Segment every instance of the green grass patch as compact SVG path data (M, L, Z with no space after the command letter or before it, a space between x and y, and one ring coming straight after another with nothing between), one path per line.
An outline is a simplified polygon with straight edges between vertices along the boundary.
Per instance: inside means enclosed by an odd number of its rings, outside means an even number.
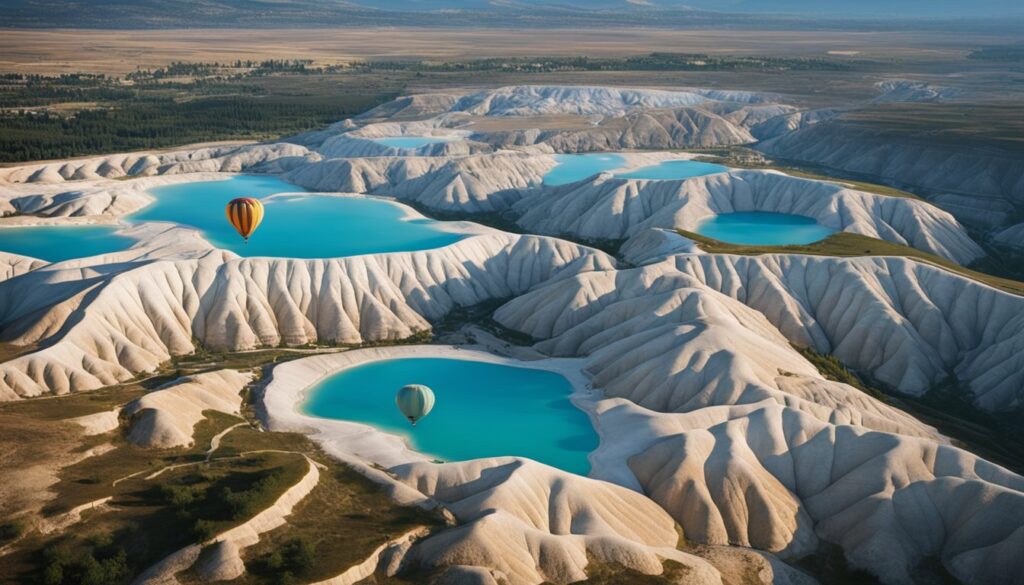
M110 442L115 448L105 453L87 458L62 470L58 482L52 489L56 496L44 509L44 513L50 515L61 513L82 504L108 496L122 494L132 486L130 481L113 485L114 481L134 473L144 475L169 465L202 461L213 436L243 419L214 411L205 411L206 418L195 425L194 432L194 446L187 448L161 449L147 449L133 445L121 434L114 437L103 435L87 438L77 450L81 452L98 444Z
M856 374L851 371L837 358L833 356L819 353L809 348L796 347L797 351L815 367L823 377L829 380L846 384L852 386L873 397L884 402L888 401L886 395L878 389L866 383Z
M271 504L308 471L308 463L301 455L285 453L264 453L241 458L210 462L169 471L156 481L148 482L141 478L126 481L106 508L86 515L78 525L61 535L46 537L36 534L22 541L14 553L0 558L0 571L14 583L63 585L68 584L122 585L155 562L184 546L237 526Z
M295 509L287 524L265 535L258 544L244 552L248 573L240 583L267 585L294 582L314 582L334 577L362 561L381 545L415 528L443 526L443 522L438 515L414 508L400 506L391 501L377 485L351 469L337 464L329 464L329 469L321 471L320 482L310 495Z
M857 190L888 196L915 199L923 201L921 197L907 191L888 186L870 182L842 178L838 178L812 171L772 165L767 169L777 170L794 177L834 183Z
M588 554L588 563L586 567L587 579L577 582L582 585L620 585L624 584L637 585L673 585L690 581L687 577L693 570L675 561L669 560L662 561L663 573L659 575L647 575L635 570L616 564L601 561Z
M683 230L676 230L683 236L695 241L700 248L708 253L741 255L794 254L841 257L886 256L905 257L917 260L1013 294L1024 296L1024 282L998 277L961 266L949 260L904 245L846 232L838 232L821 241L807 245L761 246L732 244L705 237L695 233Z

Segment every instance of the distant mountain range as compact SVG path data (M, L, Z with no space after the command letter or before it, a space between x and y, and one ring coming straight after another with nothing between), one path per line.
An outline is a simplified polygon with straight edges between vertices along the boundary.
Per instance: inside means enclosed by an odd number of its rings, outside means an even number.
M962 0L552 0L356 0L353 4L398 11L468 10L477 11L490 11L516 9L559 8L630 12L642 11L697 10L731 13L763 14L768 13L840 17L886 17L890 16L939 18L948 17L977 17L1015 15L1024 15L1024 3L1014 0L976 0L969 2Z
M76 0L3 0L4 9L0 12L0 27L21 28L161 28L232 27L255 28L336 26L559 27L655 26L670 27L732 26L783 27L808 24L832 28L901 26L896 20L911 18L933 20L1010 18L1017 22L1024 17L1024 2L1003 0L857 0L415 0Z

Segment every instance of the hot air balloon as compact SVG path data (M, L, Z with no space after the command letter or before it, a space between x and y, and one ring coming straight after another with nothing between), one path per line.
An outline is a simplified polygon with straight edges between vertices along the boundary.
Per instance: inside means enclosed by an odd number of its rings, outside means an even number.
M415 426L416 422L427 415L433 407L435 400L434 394L430 388L426 386L417 384L403 386L398 392L396 396L396 404L403 415Z
M264 214L264 208L262 203L258 199L246 197L234 199L227 204L226 213L228 220L245 240L246 244L248 239L260 224Z

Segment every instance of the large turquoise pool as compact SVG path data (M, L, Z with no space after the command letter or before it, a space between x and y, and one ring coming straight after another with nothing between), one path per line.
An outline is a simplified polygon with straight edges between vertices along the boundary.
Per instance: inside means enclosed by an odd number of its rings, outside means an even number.
M447 461L455 461L495 456L523 456L582 476L590 472L588 454L598 446L598 438L586 415L569 401L572 385L563 376L549 371L469 360L437 358L403 358L372 362L344 370L326 379L311 390L302 408L308 415L360 422L406 437L415 449ZM432 412L413 427L400 414L395 404L395 393L405 384L426 384L434 391L436 402Z
M371 199L304 194L302 189L274 177L242 175L219 181L193 182L158 187L149 191L157 201L125 220L134 224L150 221L165 221L196 228L215 246L231 250L239 255L302 258L330 258L375 253L421 250L445 246L461 239L461 235L441 230L439 223L431 220L405 220L403 209L389 202ZM50 261L59 261L126 249L132 245L132 240L115 234L117 226L64 227L41 227L0 229L0 250L39 258ZM246 245L227 220L224 209L229 200L241 195L264 199L265 219ZM296 194L269 197L281 193Z
M545 175L543 179L544 184L554 186L572 183L592 176L602 172L610 171L620 168L625 165L625 160L621 155L612 153L595 153L591 154L570 154L556 155L555 159L558 164Z
M627 172L619 174L618 178L635 179L664 180L677 180L725 172L728 168L720 165L694 160L668 160L655 165L643 167Z
M737 212L713 216L703 221L695 230L698 234L724 242L747 245L801 245L820 241L837 231L817 223L814 219L798 215L764 212Z
M386 137L370 139L381 145L406 150L413 150L428 145L432 144L452 142L461 140L461 137L453 136L427 136L423 137L411 136L404 136L400 137Z

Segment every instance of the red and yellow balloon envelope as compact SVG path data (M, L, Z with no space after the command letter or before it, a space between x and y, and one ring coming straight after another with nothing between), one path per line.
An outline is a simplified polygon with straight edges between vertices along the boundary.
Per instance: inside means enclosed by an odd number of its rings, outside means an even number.
M227 204L226 213L228 220L243 238L246 242L262 221L264 214L264 208L262 203L258 199L246 197L234 199Z

